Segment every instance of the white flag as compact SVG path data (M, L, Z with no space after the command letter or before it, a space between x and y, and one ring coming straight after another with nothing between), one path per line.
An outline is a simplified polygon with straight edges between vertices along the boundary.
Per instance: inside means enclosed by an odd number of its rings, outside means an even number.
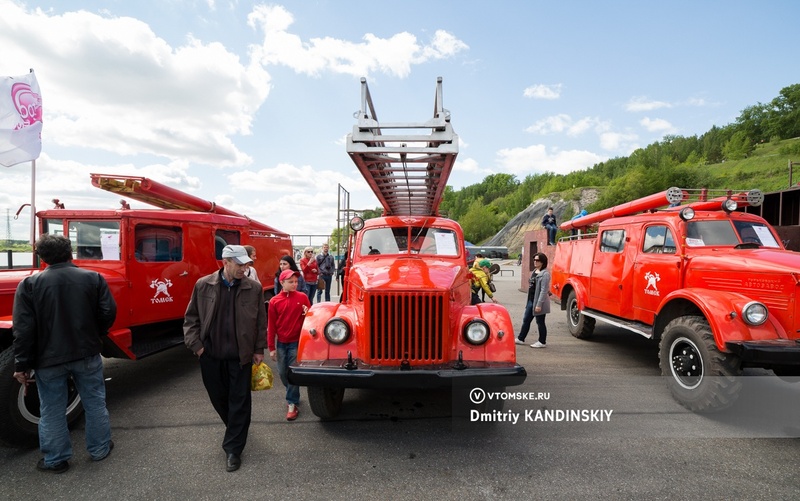
M9 167L16 164L37 159L41 153L42 109L42 101L38 83L33 71L20 77L0 77L0 164Z

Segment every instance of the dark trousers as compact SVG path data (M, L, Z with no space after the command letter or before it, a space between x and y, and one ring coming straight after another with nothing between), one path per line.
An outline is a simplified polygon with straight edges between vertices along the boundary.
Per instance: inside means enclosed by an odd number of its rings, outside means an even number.
M251 418L252 400L250 386L252 363L240 365L239 360L216 360L205 354L200 357L202 379L212 405L226 426L222 447L227 454L241 454L246 444Z

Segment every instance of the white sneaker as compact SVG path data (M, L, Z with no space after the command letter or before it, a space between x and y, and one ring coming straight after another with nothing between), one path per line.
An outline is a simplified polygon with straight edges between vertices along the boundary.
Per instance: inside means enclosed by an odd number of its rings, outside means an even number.
M526 343L518 338L515 338L515 344L520 345L522 345L526 344Z
M534 343L530 345L533 348L546 348L546 344L541 343L537 341L537 342Z

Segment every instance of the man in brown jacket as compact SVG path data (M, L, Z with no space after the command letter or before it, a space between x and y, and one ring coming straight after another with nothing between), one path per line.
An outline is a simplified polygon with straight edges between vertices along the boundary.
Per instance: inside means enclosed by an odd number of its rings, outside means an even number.
M244 277L247 264L251 262L244 247L237 245L228 245L222 250L223 269L199 279L195 285L185 316L184 335L186 346L199 357L203 382L213 406L226 426L222 447L227 455L226 468L229 472L237 470L241 463L241 455L246 443L251 417L251 395L250 384L252 365L263 361L266 338L266 318L262 288L259 283Z

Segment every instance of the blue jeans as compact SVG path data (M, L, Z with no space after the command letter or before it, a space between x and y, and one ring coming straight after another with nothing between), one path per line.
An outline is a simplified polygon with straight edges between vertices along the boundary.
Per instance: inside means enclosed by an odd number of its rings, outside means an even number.
M320 276L322 277L325 283L325 301L330 301L330 293L332 281L332 275L321 274ZM316 299L318 303L321 301L322 291L321 289L317 289L316 295Z
M315 283L307 282L306 281L307 289L306 293L309 299L310 304L314 304L314 297L316 293L317 289L317 281L313 282Z
M554 245L558 228L554 225L546 225L545 227L547 231L548 237L548 245Z
M533 301L528 301L524 313L522 326L519 335L517 336L521 341L525 341L530 329L531 323L535 317L539 335L538 341L543 344L546 344L547 330L545 323L546 314L541 314L534 317L533 305Z
M288 404L299 404L300 390L299 386L293 385L288 382L288 367L296 362L298 347L299 342L285 343L276 341L277 361L279 376L286 389L286 400Z
M111 433L110 422L105 400L105 388L102 359L99 354L63 364L37 369L35 375L40 402L40 420L38 426L40 448L44 456L45 465L50 467L70 459L73 453L66 417L66 411L68 395L67 385L69 376L73 378L85 411L85 434L86 448L93 460L103 459L109 452Z

